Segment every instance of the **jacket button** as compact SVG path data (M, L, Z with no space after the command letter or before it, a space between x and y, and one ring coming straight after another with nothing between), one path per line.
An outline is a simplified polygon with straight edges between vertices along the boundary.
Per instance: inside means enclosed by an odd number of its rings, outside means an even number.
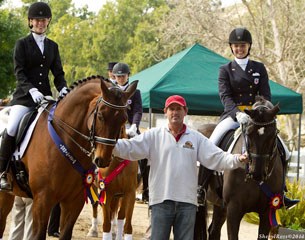
M43 64L39 65L42 67L43 67Z
M252 85L250 85L250 88L252 88Z
M251 92L249 95L250 96L252 96Z
M42 85L42 82L39 82L39 85Z
M41 76L42 76L42 73L38 74Z

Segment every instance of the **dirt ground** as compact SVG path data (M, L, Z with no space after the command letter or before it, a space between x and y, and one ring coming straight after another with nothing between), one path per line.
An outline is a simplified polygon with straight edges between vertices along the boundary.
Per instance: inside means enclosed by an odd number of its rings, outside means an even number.
M74 228L73 235L73 240L93 240L102 239L102 211L99 207L99 238L88 237L86 236L89 229L91 225L91 220L92 212L90 204L86 204L83 209L80 215ZM136 203L133 216L133 240L143 240L145 235L146 230L149 225L148 204ZM240 230L239 239L243 239L252 240L256 239L257 232L258 226L243 221ZM222 235L221 240L227 240L226 233L226 226L224 226L222 230ZM8 223L3 240L8 239L8 234L10 225L8 220ZM48 240L57 239L52 237L47 237ZM8 218L10 221L10 216Z

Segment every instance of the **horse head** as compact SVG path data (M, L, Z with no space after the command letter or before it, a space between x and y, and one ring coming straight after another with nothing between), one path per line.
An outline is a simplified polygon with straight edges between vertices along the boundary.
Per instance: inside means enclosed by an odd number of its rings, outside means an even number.
M257 97L256 101L251 110L244 110L250 117L249 121L245 126L243 132L247 151L249 155L249 176L253 178L258 181L266 180L270 175L272 171L276 156L277 152L277 144L276 140L278 131L276 124L276 114L280 111L278 104L275 106L270 102L266 100L262 97Z
M88 120L88 126L91 133L95 131L95 143L97 143L94 159L94 163L101 168L108 167L110 163L113 149L116 143L117 139L121 136L121 132L122 128L127 120L127 116L128 100L135 92L137 87L138 81L132 82L127 89L123 91L119 88L115 86L107 87L102 80L101 87L101 96L94 102L95 106L94 110Z

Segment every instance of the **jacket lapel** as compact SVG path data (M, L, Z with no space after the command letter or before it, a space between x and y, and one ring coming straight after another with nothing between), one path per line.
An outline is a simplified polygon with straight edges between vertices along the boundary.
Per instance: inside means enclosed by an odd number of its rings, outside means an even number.
M234 71L234 74L237 75L238 78L247 80L248 81L252 83L252 78L251 76L253 71L251 62L250 59L246 67L245 71L239 66L235 60L232 63L232 71Z

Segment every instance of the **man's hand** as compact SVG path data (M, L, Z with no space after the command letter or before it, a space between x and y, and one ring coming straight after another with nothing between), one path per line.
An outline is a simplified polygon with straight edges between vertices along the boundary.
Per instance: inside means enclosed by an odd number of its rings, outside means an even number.
M246 153L242 154L241 154L237 156L238 160L243 163L248 163L249 161L248 154Z

